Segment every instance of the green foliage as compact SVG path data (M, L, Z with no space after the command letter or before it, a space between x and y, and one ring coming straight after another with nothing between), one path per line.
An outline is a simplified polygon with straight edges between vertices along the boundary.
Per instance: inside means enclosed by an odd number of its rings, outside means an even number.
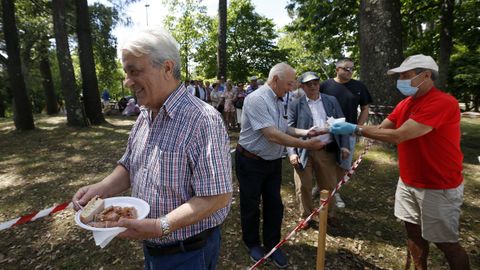
M480 68L478 64L480 61L480 46L477 46L477 50L475 51L468 50L467 46L456 46L455 51L457 52L452 55L449 77L451 84L449 84L448 90L456 96L460 101L465 103L468 110L473 105L478 112L478 108L480 99Z
M193 65L193 56L196 52L200 44L204 43L209 38L205 34L210 29L211 23L211 18L208 17L206 13L206 6L198 4L198 1L192 0L184 0L182 1L164 1L165 4L169 4L169 5L173 15L175 11L182 15L178 16L170 15L166 17L164 23L167 29L171 32L173 36L180 44L180 53L182 64L182 77L189 80L191 76L191 70L188 68Z
M289 12L294 18L293 22L285 28L286 30L294 34L297 39L302 40L306 50L313 52L321 52L325 59L337 59L341 58L348 52L352 58L357 58L359 51L358 47L359 39L358 31L359 27L359 20L357 15L359 11L359 1L353 0L337 1L339 0L321 0L317 1L299 0L291 0L287 8Z
M194 61L198 63L195 69L195 73L199 76L206 78L215 78L217 73L217 53L218 35L217 31L218 27L218 19L209 18L209 20L206 26L206 32L204 32L203 37L205 37L205 40L199 44L196 52L193 57Z
M113 29L119 20L118 11L112 7L107 7L99 3L95 3L89 8L93 41L93 47L100 92L105 88L109 89L112 92L118 92L121 88L120 84L123 78L123 72L118 68L117 57L117 40L112 34Z
M323 57L324 53L322 50L318 52L306 49L306 40L299 38L293 33L288 32L279 39L278 46L282 49L287 50L288 52L287 62L293 66L296 70L298 75L299 75L307 71L313 71L317 73L323 80L330 78L334 73L334 66L332 65Z
M289 48L292 55L289 59L298 70L311 69L320 71L319 64L315 65L315 59L318 59L320 64L336 59L348 52L353 59L358 59L359 52L358 35L359 24L358 20L359 6L359 1L353 0L320 0L316 1L300 0L291 0L287 8L295 20L285 28L290 33L289 37L290 41L280 41L282 48ZM454 14L453 41L457 49L456 53L451 56L452 65L449 71L450 75L447 89L459 97L466 98L475 98L478 87L478 76L472 64L479 59L480 28L478 21L480 14L480 2L475 0L455 1ZM409 55L422 53L438 59L440 46L441 5L443 1L439 0L425 1L402 0L401 15L402 16L404 55ZM458 87L467 92L458 92Z
M281 62L287 60L287 51L278 48L275 42L278 37L273 21L258 14L250 0L232 0L228 8L227 23L227 49L229 77L234 81L246 81L248 77L254 74L260 74L266 78L270 69L275 63Z

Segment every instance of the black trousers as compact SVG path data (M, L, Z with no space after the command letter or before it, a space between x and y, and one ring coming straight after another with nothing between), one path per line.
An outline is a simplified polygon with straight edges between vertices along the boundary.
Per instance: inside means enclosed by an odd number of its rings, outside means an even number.
M263 205L263 243L265 248L269 250L275 246L280 240L281 236L281 228L284 208L280 194L282 165L281 159L271 161L261 160L256 160L245 156L236 151L236 175L239 182L240 192L241 223L242 229L242 238L248 248L262 244L259 236L260 218L260 212L261 198Z

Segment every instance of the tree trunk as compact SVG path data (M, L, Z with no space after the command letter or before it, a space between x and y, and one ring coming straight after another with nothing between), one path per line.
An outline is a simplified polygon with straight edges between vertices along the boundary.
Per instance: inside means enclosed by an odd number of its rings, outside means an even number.
M6 111L5 104L5 99L2 93L0 91L0 118L5 118L5 109Z
M219 0L219 18L218 35L217 58L217 78L219 79L223 76L226 81L227 75L227 47L226 49L227 44L226 40L227 30L227 0Z
M67 123L72 126L84 127L89 125L85 116L83 107L79 98L79 92L76 86L74 72L69 49L68 39L65 21L65 4L64 0L52 0L54 29L55 35L57 56L58 60L61 78L61 86L65 100L65 104L67 115Z
M42 83L44 90L46 106L46 111L48 115L53 115L57 114L59 110L58 105L57 97L55 93L51 71L49 57L48 48L47 50L46 44L42 44L40 50L40 56L39 69L42 79Z
M4 36L8 58L7 65L9 80L13 94L14 121L16 129L21 130L31 130L35 128L32 112L32 107L27 93L21 65L19 43L16 23L15 18L15 6L13 0L2 0L2 11Z
M94 59L90 23L88 5L87 0L75 0L76 7L77 27L77 31L79 50L79 57L81 70L83 93L83 98L86 114L91 124L97 125L105 122L105 120L102 111L99 92Z
M447 83L450 58L452 52L453 44L452 38L453 24L453 20L454 0L441 0L440 25L440 37L439 64L439 76L438 80L436 84L440 89L446 90L448 86Z
M387 70L399 66L403 59L402 32L400 9L401 5L399 0L360 0L360 25L359 29L360 37L360 76L362 80L368 88L372 96L374 104L381 105L395 105L403 98L396 89L396 83L394 79L386 74Z

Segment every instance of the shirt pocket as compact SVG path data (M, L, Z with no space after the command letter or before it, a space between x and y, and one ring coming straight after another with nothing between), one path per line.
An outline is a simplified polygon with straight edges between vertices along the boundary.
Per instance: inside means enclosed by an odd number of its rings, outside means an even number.
M157 187L167 193L184 194L186 191L190 177L188 173L189 171L187 157L186 153L182 152L165 151L156 146L152 152L152 157L150 161L150 178L152 182L154 182Z

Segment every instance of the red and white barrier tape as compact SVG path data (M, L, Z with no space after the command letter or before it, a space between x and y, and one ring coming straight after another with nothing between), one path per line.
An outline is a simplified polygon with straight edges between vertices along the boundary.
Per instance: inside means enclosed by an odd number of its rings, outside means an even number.
M337 184L334 190L330 193L329 197L325 200L321 200L321 204L319 208L315 209L308 217L298 223L296 227L283 239L262 258L249 268L249 270L255 269L266 261L267 258L277 250L281 246L286 242L296 233L307 223L311 220L314 215L318 214L323 207L331 200L334 195L342 186L348 182L362 160L364 155L367 153L374 141L369 139L367 145L363 151L359 156L353 163L349 170L345 174L342 178Z
M55 206L36 212L31 213L15 219L2 223L0 223L0 231L18 225L30 222L35 220L52 214L63 210L67 208L73 208L73 206L72 202L65 202L63 203Z
M35 220L52 214L63 210L67 208L73 208L73 203L71 202L64 202L64 203L36 212L31 213L15 219L2 223L0 223L0 231L18 225L30 222ZM235 148L234 148L230 150L230 154L235 152Z

